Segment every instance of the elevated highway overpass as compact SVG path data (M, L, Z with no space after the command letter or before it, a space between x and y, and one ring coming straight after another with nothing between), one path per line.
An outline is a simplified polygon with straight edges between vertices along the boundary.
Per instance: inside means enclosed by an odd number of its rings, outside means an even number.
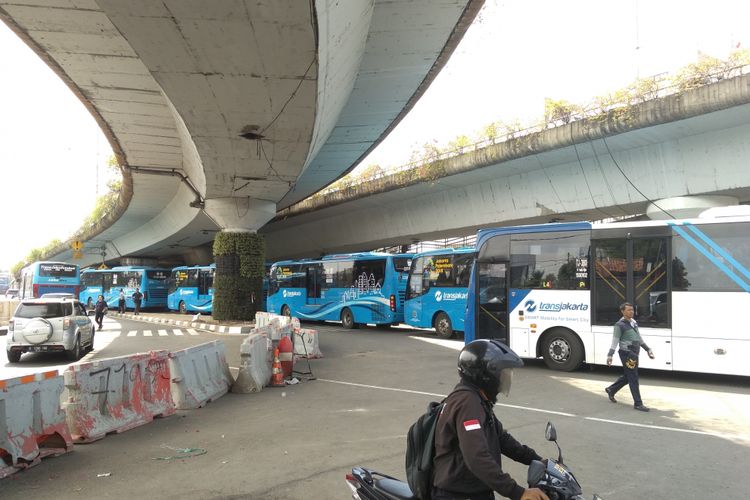
M482 227L534 223L601 219L647 213L667 218L657 206L676 216L693 216L704 206L750 202L750 76L745 75L572 123L551 128L438 161L422 169L424 177L396 174L303 202L284 210L262 229L268 245L268 255L279 258L309 256L335 251L352 251L469 234Z
M102 251L108 259L126 255L162 257L176 255L188 262L206 262L212 258L206 246L218 230L243 231L258 229L281 209L307 197L354 167L406 114L439 72L483 4L483 0L275 0L224 0L212 2L173 0L0 0L0 16L65 82L84 103L104 131L124 172L124 188L115 211L80 236L89 251L80 263L98 262ZM69 261L72 252L64 245L52 257Z

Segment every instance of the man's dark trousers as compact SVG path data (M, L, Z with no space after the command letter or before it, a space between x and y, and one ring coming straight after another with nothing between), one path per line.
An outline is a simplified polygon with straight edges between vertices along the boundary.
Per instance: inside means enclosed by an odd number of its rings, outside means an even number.
M620 349L618 352L621 360L624 372L612 385L607 388L609 393L613 396L622 388L628 384L634 401L634 406L638 406L642 405L642 401L639 388L638 363L638 355Z

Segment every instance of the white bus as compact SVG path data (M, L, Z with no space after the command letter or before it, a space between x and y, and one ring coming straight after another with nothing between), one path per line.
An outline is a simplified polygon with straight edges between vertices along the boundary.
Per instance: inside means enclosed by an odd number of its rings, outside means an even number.
M643 368L750 376L750 331L742 315L750 310L750 216L682 220L626 222L601 224L583 222L499 228L479 231L465 319L465 342L480 338L500 338L522 357L543 359L550 368L569 371L584 363L605 364L612 337L612 326L620 317L619 305L626 301L634 304L642 338L656 353L653 361L641 355Z

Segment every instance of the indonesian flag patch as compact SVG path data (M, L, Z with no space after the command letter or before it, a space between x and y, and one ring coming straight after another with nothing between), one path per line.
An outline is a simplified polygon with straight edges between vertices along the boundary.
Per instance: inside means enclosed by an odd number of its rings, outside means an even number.
M480 429L481 427L479 420L473 419L475 420L468 420L463 422L463 425L466 431L471 431Z

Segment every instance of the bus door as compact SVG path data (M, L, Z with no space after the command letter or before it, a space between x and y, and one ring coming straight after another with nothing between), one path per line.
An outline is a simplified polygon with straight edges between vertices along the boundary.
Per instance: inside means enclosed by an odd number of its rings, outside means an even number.
M484 338L497 339L508 345L508 272L509 266L508 262L478 262L477 293L478 301L476 329L476 338Z
M423 319L423 307L424 295L426 291L424 287L425 283L429 288L429 282L423 279L425 257L417 257L412 263L408 281L407 302L404 309L405 321L408 324L417 327L421 327L425 326Z
M597 358L605 356L611 344L612 327L621 317L619 307L624 301L633 304L640 333L644 340L657 354L657 359L651 362L643 352L640 359L645 366L671 367L671 308L670 293L671 273L669 243L671 238L659 234L663 228L629 228L627 236L597 239L592 240L594 257L593 308L592 321L595 334L595 350Z
M197 299L198 305L204 306L212 302L213 296L213 286L214 270L210 268L206 269L200 269L198 272L198 282Z
M323 283L322 269L322 265L318 264L311 264L306 267L305 282L307 300L305 302L309 305L313 305L317 306L321 304L321 291ZM312 309L307 309L308 311L318 309L314 308Z

